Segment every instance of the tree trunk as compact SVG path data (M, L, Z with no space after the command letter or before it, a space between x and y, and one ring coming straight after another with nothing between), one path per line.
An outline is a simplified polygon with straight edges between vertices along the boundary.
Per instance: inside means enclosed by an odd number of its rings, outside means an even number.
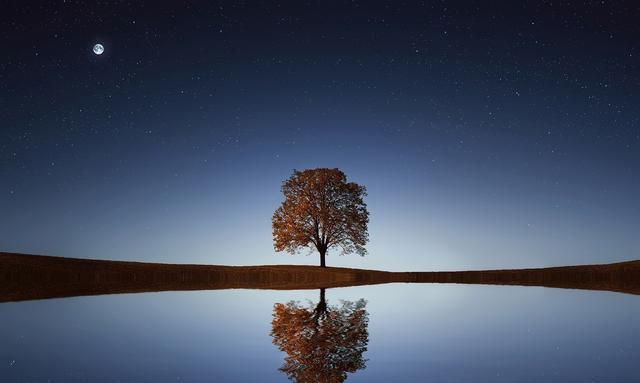
M325 257L326 253L326 249L322 248L319 249L320 257L320 266L322 267L326 267Z
M320 299L313 312L313 318L317 326L320 320L326 319L327 310L327 306L325 298L325 288L320 288ZM314 338L317 333L319 328L315 327Z

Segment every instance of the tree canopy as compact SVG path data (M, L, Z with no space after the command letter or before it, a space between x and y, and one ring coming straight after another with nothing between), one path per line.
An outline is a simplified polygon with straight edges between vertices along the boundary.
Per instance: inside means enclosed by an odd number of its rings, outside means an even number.
M320 254L321 266L325 266L325 255L330 248L339 248L341 255L355 253L364 256L366 252L365 245L368 240L368 229L369 215L364 199L366 195L366 188L353 182L348 182L345 174L337 168L317 168L300 171L294 170L292 176L283 183L282 188L284 200L273 216L272 220L274 247L276 251L286 251L293 254L302 248L315 248Z

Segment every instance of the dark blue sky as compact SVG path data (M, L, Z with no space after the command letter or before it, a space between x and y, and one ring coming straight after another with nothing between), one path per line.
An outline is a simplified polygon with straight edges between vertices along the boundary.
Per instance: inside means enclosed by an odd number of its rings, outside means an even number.
M295 168L340 167L351 180L368 186L371 241L367 258L329 256L327 264L399 270L537 266L615 261L639 258L640 176L640 6L635 2L423 2L74 2L12 2L4 6L1 18L0 109L0 250L80 257L230 264L317 263L317 257L275 255L271 241L271 216L281 200L280 185ZM104 44L105 54L96 57L90 50L95 43Z

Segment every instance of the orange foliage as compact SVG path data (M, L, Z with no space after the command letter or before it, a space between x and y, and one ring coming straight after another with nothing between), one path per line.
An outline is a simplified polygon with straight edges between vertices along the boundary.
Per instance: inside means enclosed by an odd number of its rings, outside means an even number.
M348 373L353 373L366 367L363 357L368 341L368 314L365 309L366 303L363 299L357 302L342 301L342 307L326 307L323 290L320 303L314 308L301 306L295 302L275 304L274 309L271 334L273 338L273 342L279 349L287 354L284 365L279 369L295 382L321 382L336 383L345 381Z
M275 250L293 253L304 247L317 249L321 257L321 266L325 266L325 254L329 248L339 248L342 255L350 253L365 255L367 251L364 247L368 240L368 230L369 214L363 199L366 195L366 188L353 182L347 182L345 174L338 169L318 168L301 171L294 170L293 175L283 183L282 189L285 199L275 212L272 219Z

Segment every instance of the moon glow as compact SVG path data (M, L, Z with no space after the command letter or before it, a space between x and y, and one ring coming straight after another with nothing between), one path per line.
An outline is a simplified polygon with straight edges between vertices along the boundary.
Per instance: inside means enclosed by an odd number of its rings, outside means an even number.
M103 45L98 43L93 46L93 53L97 55L100 55L104 53L104 47Z

